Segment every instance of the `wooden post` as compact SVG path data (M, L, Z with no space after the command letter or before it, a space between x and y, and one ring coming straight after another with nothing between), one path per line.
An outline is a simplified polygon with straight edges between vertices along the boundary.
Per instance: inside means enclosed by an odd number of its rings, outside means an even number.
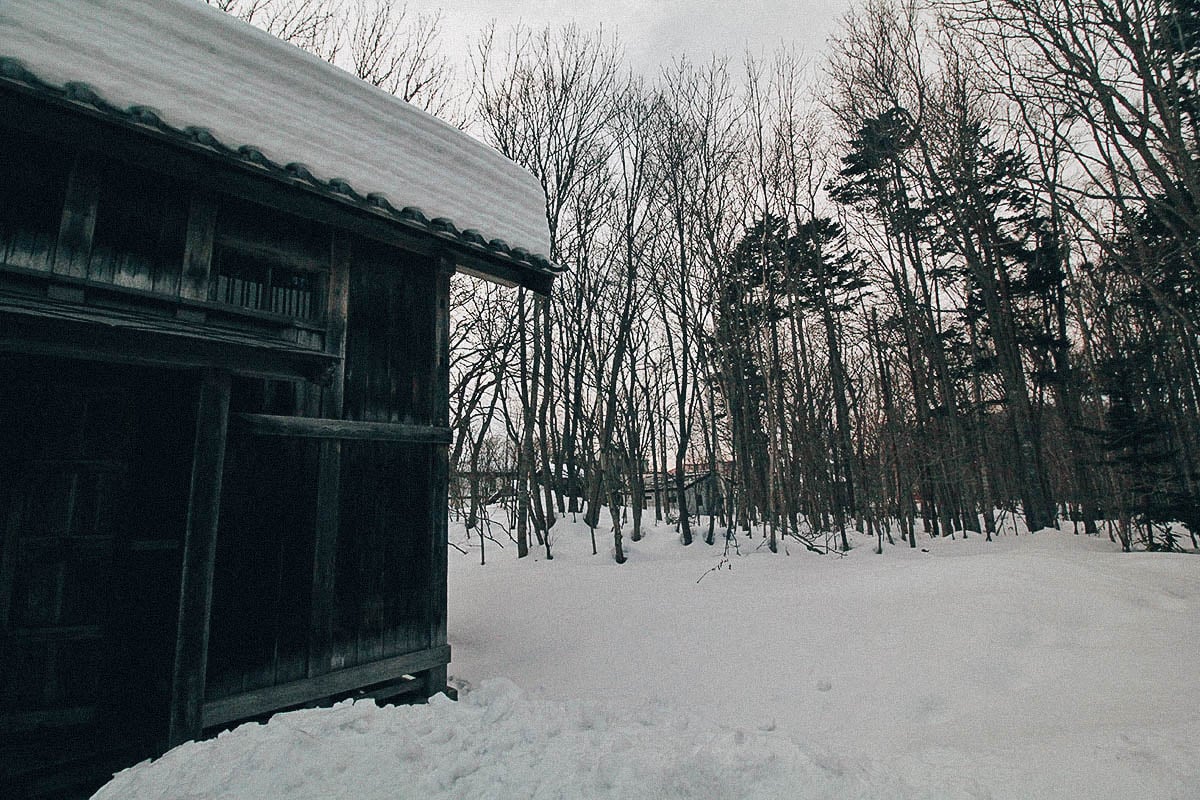
M447 583L449 445L433 445L430 467L429 489L430 573L429 598L430 648L446 643ZM431 347L431 420L434 425L446 427L449 423L449 302L450 280L455 268L453 259L447 253L438 257L435 285L433 332ZM446 689L447 670L444 664L426 671L424 693L428 697Z
M182 274L180 281L180 296L187 299L204 301L209 299L209 285L217 216L217 205L214 198L204 192L196 192L191 199L188 216Z
M86 277L92 246L96 222L100 187L100 175L92 157L84 152L77 156L68 182L53 269L53 273L81 278Z
M172 746L199 737L201 732L214 566L227 432L231 377L227 372L206 371L200 386L186 534L183 553L177 632L168 735L168 745Z
M327 673L331 668L332 629L336 601L335 590L337 540L340 524L340 473L342 444L340 440L326 440L319 443L318 482L309 643L308 676L313 677ZM332 238L330 272L326 314L326 351L339 359L334 369L330 385L323 389L321 416L327 419L342 419L344 397L346 333L348 319L349 275L352 257L350 239L344 232L335 231Z

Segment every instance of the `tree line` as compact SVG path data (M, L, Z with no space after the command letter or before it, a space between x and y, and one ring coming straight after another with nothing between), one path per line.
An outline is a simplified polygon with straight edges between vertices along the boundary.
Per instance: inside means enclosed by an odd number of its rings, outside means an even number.
M849 10L820 62L786 48L769 55L672 61L650 76L628 69L615 36L573 28L484 30L474 44L469 70L425 85L423 100L455 107L455 119L533 173L544 187L553 261L569 267L550 299L458 279L453 300L452 408L457 495L469 529L485 536L482 507L490 498L507 501L518 556L538 547L552 558L555 520L575 513L610 538L613 557L624 561L624 537L641 538L643 514L675 522L683 545L742 529L761 531L772 551L787 537L816 548L847 548L849 527L916 548L919 535L996 535L998 513L1020 513L1030 531L1065 523L1154 550L1186 544L1167 522L1182 521L1195 549L1200 525L1200 211L1200 94L1200 5L1185 0L869 0ZM287 7L321 8L355 32L385 4L339 18L337 0L298 0ZM404 64L406 38L397 32L376 59ZM719 488L697 509L696 479ZM438 53L436 18L421 53Z

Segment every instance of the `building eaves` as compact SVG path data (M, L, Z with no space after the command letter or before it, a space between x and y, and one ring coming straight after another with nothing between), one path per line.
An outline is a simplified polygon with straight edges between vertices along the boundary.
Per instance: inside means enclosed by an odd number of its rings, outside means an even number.
M221 142L209 129L198 126L176 128L162 120L153 108L139 105L122 108L109 102L84 81L73 81L57 86L42 80L17 59L0 56L0 83L16 86L59 104L108 118L120 124L164 136L180 146L214 155L266 174L275 179L314 191L341 203L409 229L434 236L485 259L494 259L515 267L554 276L565 270L543 256L509 244L501 238L487 239L473 228L460 229L453 220L443 217L429 219L420 207L412 206L395 207L382 193L363 194L341 178L319 179L304 164L297 162L282 164L273 161L254 145Z

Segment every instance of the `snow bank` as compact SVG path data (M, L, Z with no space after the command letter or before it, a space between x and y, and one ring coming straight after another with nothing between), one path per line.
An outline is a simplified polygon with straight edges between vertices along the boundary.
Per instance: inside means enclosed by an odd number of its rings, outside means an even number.
M630 561L618 567L611 560L611 536L599 530L600 555L592 556L587 528L562 519L555 529L554 561L544 561L539 550L523 563L489 542L489 564L479 567L477 552L450 559L450 637L454 650L451 674L468 682L503 674L555 697L634 705L649 697L692 711L719 725L771 732L906 783L896 797L1111 800L1200 798L1200 704L1192 701L1200 644L1194 625L1200 614L1199 559L1191 554L1124 553L1105 537L1075 535L1069 530L1014 534L1011 516L997 541L920 538L917 550L899 542L876 556L874 539L853 536L851 553L820 556L785 541L778 555L769 554L761 538L738 537L739 554L723 559L723 544L682 546L671 527L651 527L642 543L625 542Z
M96 800L175 799L353 798L357 800L471 798L659 798L739 798L769 800L780 798L892 798L902 791L900 784L835 764L820 764L784 738L721 728L659 705L610 709L596 702L560 702L529 696L509 680L488 680L455 704L440 696L427 706L378 708L373 702L342 703L331 709L299 711L277 715L268 725L244 725L209 742L184 744L150 766L126 770L95 796Z
M737 554L699 542L683 549L672 529L652 526L639 544L626 541L630 562L615 566L603 535L600 555L592 556L587 528L567 520L555 527L555 558L514 559L513 547L489 543L487 566L478 565L478 552L451 555L449 636L454 652L450 681L463 689L461 702L378 709L367 702L278 715L267 725L247 725L208 742L192 743L118 775L98 796L101 800L333 798L496 798L700 798L952 800L1193 800L1200 795L1200 708L1192 699L1200 646L1194 627L1200 608L1195 555L1123 553L1106 539L1049 531L1017 537L921 540L923 550L889 545L881 556L861 537L850 554L819 556L793 546L771 556L758 538L739 537ZM452 526L452 536L469 551L479 543Z

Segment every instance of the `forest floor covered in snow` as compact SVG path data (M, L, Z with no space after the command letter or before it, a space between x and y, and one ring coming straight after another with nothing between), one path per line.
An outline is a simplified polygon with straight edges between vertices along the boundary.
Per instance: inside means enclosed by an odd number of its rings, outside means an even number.
M568 519L555 526L554 560L537 551L518 563L513 545L489 546L487 565L453 522L452 537L469 553L450 553L450 672L461 701L382 709L365 702L277 715L268 725L246 725L206 742L187 744L119 775L96 797L141 800L152 798L767 798L971 798L1188 799L1200 797L1200 703L1194 697L1200 661L1200 562L1191 554L1122 553L1107 539L1051 530L997 539L920 539L916 551L898 542L877 556L865 537L847 555L817 555L792 542L772 556L757 538L740 537L736 551L697 542L684 549L671 527L650 527L643 542L627 542L628 564L614 564L608 535L593 557L587 528Z

